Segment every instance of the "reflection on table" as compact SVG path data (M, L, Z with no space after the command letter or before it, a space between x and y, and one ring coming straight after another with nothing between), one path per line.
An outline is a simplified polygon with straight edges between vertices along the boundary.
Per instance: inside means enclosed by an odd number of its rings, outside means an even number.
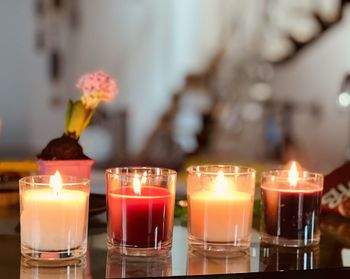
M107 254L106 267L106 278L119 278L142 277L140 278L149 277L155 277L172 276L172 258L170 254L168 257L146 257L124 256L121 255L117 252L112 250L108 250Z
M247 253L240 253L227 255L220 257L213 257L209 255L201 253L200 251L196 250L189 249L187 257L187 275L194 275L217 274L242 273L250 272L250 256L247 251Z
M86 257L86 269L79 266L69 268L70 274L75 273L69 278L77 278L82 274L89 278L99 278L107 276L116 277L120 275L122 277L139 276L143 277L148 276L183 276L187 274L223 273L254 272L289 270L314 270L319 268L323 270L331 268L331 275L335 271L341 271L350 266L349 235L345 229L350 227L350 221L329 216L329 218L324 217L321 223L322 232L320 246L312 247L311 250L298 248L286 248L275 246L270 246L260 243L258 231L253 230L253 237L249 257L221 259L211 258L204 255L194 256L188 249L186 228L175 224L173 242L172 257L165 261L153 263L144 258L142 263L137 259L124 258L107 254L106 235L106 214L102 213L90 216L89 225L89 235L88 244L90 248ZM33 267L21 266L19 224L19 210L15 208L6 210L0 210L0 246L3 251L0 255L0 278L45 278L49 278L51 273L56 274L50 278L59 278L60 274L63 274L65 269L61 267L57 269L48 269L44 267ZM236 274L240 278L245 278L246 274ZM112 264L115 260L119 264ZM251 274L246 276L250 278Z
M320 263L320 252L319 245L308 247L301 248L272 246L267 244L261 243L260 246L260 271L292 270L305 270L318 268Z
M21 256L20 279L56 279L65 278L78 279L91 278L87 271L87 262L85 257L80 259L67 262L63 262L59 264L45 263L40 262L36 261L31 261Z

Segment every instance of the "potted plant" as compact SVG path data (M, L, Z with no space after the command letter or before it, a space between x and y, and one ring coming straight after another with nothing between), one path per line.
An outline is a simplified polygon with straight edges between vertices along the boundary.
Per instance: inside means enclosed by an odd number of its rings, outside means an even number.
M79 138L83 131L89 124L93 116L94 112L100 103L104 101L111 101L117 93L117 83L106 73L102 71L86 74L80 78L76 85L83 93L80 99L76 101L69 100L66 115L63 135L50 141L37 157L38 159L39 174L52 174L58 169L62 175L71 175L85 177L89 178L91 169L94 161L84 154L83 149L79 143Z

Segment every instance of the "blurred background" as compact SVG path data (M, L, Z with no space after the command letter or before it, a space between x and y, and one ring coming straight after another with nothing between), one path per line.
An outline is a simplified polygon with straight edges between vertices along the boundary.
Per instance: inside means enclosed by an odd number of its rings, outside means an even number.
M118 80L120 94L112 103L99 108L92 123L80 139L86 154L96 160L96 167L138 164L163 166L179 169L191 163L215 163L282 164L294 158L308 169L327 173L350 158L350 6L346 0L245 0L101 0L5 0L0 2L0 160L34 159L51 138L62 136L67 100L79 98L81 93L75 88L76 81L82 74L101 69L105 70Z

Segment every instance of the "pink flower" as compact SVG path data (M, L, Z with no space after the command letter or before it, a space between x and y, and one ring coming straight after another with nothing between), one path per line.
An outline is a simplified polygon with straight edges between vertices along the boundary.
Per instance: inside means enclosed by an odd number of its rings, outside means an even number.
M94 109L98 106L101 101L111 101L118 92L117 84L115 80L114 80L106 73L102 71L97 72L88 74L82 76L76 84L77 88L83 89L83 96L80 98L85 107L89 109Z
M116 81L111 78L108 74L102 71L97 72L83 75L79 80L76 85L76 86L84 91L84 94L90 95L94 94L102 100L106 101L110 101L118 92Z

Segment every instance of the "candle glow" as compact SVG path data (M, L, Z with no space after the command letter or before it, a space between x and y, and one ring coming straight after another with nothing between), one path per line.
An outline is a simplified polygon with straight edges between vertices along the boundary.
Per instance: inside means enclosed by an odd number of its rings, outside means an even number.
M140 180L140 176L136 174L133 181L133 185L134 193L138 195L141 195L141 185L143 185L147 183L147 171L145 171L142 175L141 179Z
M290 169L288 175L288 181L290 185L290 186L295 187L296 187L298 181L299 175L299 173L297 169L296 163L297 162L293 161Z
M228 193L228 185L227 181L224 176L224 174L222 170L221 169L218 173L217 178L216 176L214 187L214 191L215 195L222 196L223 196Z
M54 175L52 176L50 176L50 187L54 190L56 195L59 195L61 193L62 189L62 178L59 172L60 171L56 171Z
M133 189L135 193L135 194L140 195L141 193L141 184L140 179L138 175L135 175L133 182Z

